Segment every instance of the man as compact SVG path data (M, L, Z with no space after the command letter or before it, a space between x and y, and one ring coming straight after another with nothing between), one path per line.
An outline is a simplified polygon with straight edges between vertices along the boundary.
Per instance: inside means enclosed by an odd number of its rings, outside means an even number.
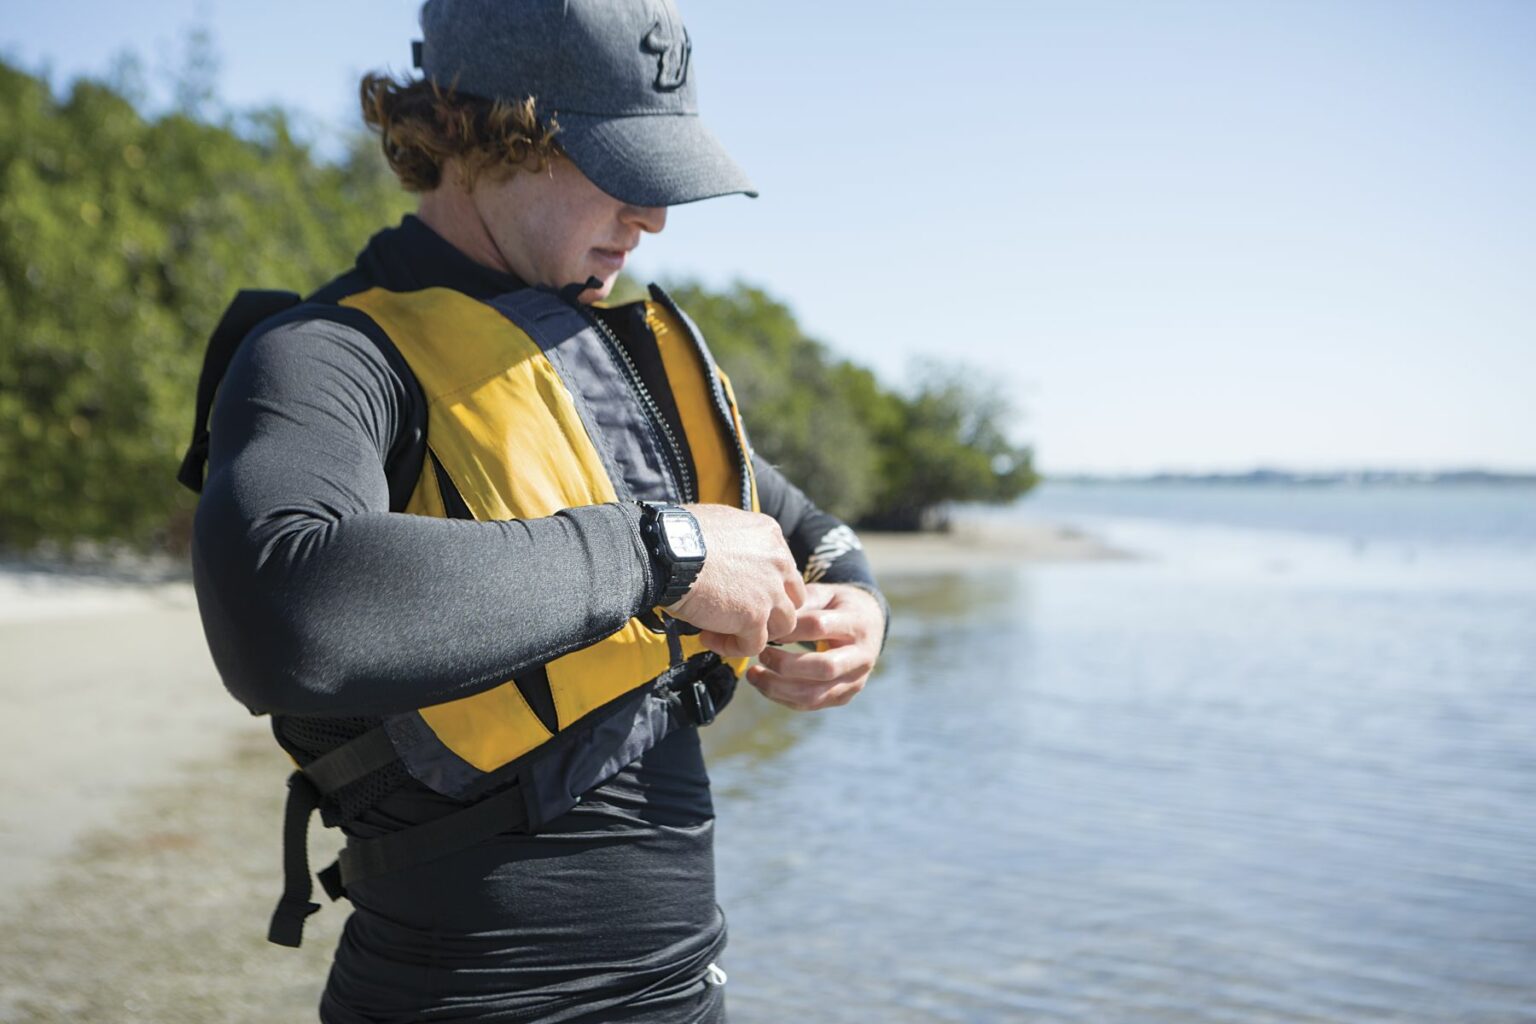
M697 117L689 40L669 0L431 0L423 7L422 81L365 78L363 107L403 185L421 194L419 214L373 237L354 268L303 301L241 298L216 335L200 391L200 428L182 479L202 489L193 548L197 593L212 653L229 689L255 712L272 714L278 740L297 762L285 828L287 891L271 924L273 940L296 945L311 905L303 833L313 807L348 833L347 853L322 879L354 903L320 1007L322 1021L723 1021L723 922L713 895L712 810L696 727L710 722L741 673L768 698L802 711L845 704L862 689L882 642L886 610L855 537L749 450L730 389L690 324L659 289L644 303L598 309L642 235L663 230L668 206L751 189Z

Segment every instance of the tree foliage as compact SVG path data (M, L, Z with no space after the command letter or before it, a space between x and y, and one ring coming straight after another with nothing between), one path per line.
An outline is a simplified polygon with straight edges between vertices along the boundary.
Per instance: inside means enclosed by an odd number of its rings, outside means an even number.
M723 292L712 292L695 284L681 284L668 291L699 325L713 352L730 378L756 451L775 464L828 511L853 518L871 506L877 487L878 459L872 427L865 415L879 407L879 402L866 408L848 400L850 392L861 387L869 395L883 397L868 371L831 356L824 345L804 336L789 309L759 289L740 283Z
M142 546L175 542L186 527L193 501L173 481L188 434L205 339L231 296L242 286L308 291L347 267L371 233L397 220L410 206L367 136L341 161L320 161L295 138L286 114L272 109L210 123L208 89L184 97L177 111L148 119L122 94L128 87L81 80L60 98L41 80L0 61L0 547L19 549L100 541ZM948 372L927 375L911 395L883 389L869 371L838 358L800 329L787 305L744 283L720 292L685 283L674 294L701 326L737 390L756 448L827 509L848 519L899 527L921 526L944 501L1009 499L1033 483L1028 450L1010 446L1003 432L1010 411L1001 397Z
M825 345L804 335L787 306L754 287L739 283L720 293L686 282L669 290L698 323L713 352L732 379L755 449L789 476L825 509L857 524L908 531L943 525L943 509L949 502L1013 500L1037 483L1029 447L1012 444L1005 431L1014 413L1008 398L972 368L937 364L922 364L914 375L918 383L909 393L883 389L869 370L832 356Z
M62 100L41 80L0 62L0 543L13 548L91 540L146 544L165 540L192 506L171 480L190 428L193 395L205 339L232 293L243 285L308 290L347 266L370 233L404 211L404 198L369 152L334 165L319 163L291 135L285 115L274 110L250 115L239 125L206 123L181 112L146 120L127 100L104 84L80 80Z
M950 502L1003 502L1019 497L1038 482L1030 448L1011 443L1004 428L1014 411L1005 393L973 368L928 364L916 374L921 382L912 394L896 400L894 416L883 421L877 440L880 452L879 488L873 505L862 518L867 525L891 529L912 530L943 525L942 511Z

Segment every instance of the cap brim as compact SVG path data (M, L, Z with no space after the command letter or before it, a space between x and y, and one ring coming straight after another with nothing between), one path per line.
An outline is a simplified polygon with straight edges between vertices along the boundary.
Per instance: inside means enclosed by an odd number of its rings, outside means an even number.
M556 113L556 140L579 169L602 190L620 201L640 206L672 206L729 194L743 194L754 197L759 193L696 114L665 114L613 116Z

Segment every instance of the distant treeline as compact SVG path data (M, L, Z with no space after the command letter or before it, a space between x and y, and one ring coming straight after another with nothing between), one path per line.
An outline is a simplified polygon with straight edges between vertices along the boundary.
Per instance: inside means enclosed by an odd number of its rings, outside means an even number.
M206 336L236 289L253 286L306 292L346 268L369 236L413 207L364 135L340 161L322 161L295 138L282 111L265 111L211 122L188 111L145 118L121 92L99 82L79 81L61 98L40 78L0 61L0 547L17 550L91 542L177 549L183 544L194 501L173 480L190 429L195 386ZM719 293L684 281L673 293L697 320L736 387L755 447L827 509L857 523L902 528L926 527L948 501L1009 500L1035 484L1030 448L1014 445L1004 433L1011 410L1003 396L958 372L933 368L911 392L894 392L803 333L786 305L743 283Z

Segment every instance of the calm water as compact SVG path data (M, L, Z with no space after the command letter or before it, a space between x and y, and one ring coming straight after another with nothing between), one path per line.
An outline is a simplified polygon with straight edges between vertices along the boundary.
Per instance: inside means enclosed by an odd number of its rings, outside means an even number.
M764 712L750 690L713 737L721 900L732 925L727 967L734 1024L789 1021L1536 1022L1536 490L1047 487L1016 509L978 514L1073 521L1147 557L1135 562L1024 566L884 578L897 615L882 670L859 701L837 713L803 716Z

